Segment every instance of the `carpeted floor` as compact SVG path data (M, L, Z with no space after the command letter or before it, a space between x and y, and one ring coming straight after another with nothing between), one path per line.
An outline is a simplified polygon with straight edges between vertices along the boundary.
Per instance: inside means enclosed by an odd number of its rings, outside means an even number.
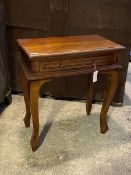
M91 115L87 117L85 109L85 103L81 102L76 102L56 100L47 98L39 100L40 105L40 118L41 132L40 137L41 145L38 150L34 153L32 151L29 143L31 135L31 128L27 129L25 128L22 120L25 113L24 101L22 96L13 96L13 101L11 105L6 108L1 114L0 119L0 175L130 175L131 173L131 93L129 89L131 89L131 64L130 66L126 86L124 106L120 108L115 107L111 107L108 114L110 115L108 122L110 130L104 135L100 134L99 129L99 113L102 105L94 104Z

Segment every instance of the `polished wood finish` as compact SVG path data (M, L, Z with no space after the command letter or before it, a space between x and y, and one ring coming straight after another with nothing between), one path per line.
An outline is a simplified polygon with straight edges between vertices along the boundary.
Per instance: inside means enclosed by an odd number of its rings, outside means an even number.
M77 36L59 37L42 38L28 39L18 39L17 41L18 43L28 56L30 60L35 60L35 58L39 59L42 57L43 60L44 58L45 57L52 56L65 55L69 54L92 53L97 52L97 53L102 51L102 53L107 52L113 51L118 50L116 51L123 49L124 47L111 41L104 38L98 35L85 35L81 36Z
M117 56L118 52L126 48L100 36L96 35L88 35L84 36L78 36L60 37L44 38L26 39L22 39L16 40L19 46L21 51L21 58L19 59L20 67L20 74L23 91L25 99L26 109L26 115L24 121L27 128L30 124L30 114L32 114L33 131L31 141L32 150L34 151L37 149L39 142L39 123L38 100L40 88L44 83L53 79L53 78L70 76L74 75L87 74L88 80L86 107L87 115L89 115L91 111L92 106L93 84L93 72L97 69L100 74L102 73L107 74L110 79L110 85L107 92L102 108L100 116L100 123L101 133L105 133L108 129L107 120L107 113L117 88L119 79L119 70L122 66L118 63Z

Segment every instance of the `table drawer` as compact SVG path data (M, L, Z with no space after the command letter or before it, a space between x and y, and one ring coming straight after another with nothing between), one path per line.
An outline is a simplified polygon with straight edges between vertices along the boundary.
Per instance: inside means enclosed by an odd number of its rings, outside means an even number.
M91 57L81 58L73 58L61 60L47 61L42 61L41 59L40 64L40 72L55 71L62 70L73 69L77 68L88 67L94 64L99 65L104 65L111 64L113 61L113 57L110 55L106 55L108 56Z

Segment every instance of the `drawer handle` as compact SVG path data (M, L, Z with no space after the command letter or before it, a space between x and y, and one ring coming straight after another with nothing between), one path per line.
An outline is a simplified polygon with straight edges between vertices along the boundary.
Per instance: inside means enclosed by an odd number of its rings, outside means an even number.
M46 69L47 67L46 63L44 66L43 64L43 69Z
M60 64L59 67L62 68L65 66L62 64Z
M97 71L98 70L97 67L96 61L93 63L94 67L94 71Z
M47 66L49 65L45 64L43 65L43 69L55 68L59 68L57 67L62 68L65 66L63 64L59 64L58 66L51 65L53 66Z

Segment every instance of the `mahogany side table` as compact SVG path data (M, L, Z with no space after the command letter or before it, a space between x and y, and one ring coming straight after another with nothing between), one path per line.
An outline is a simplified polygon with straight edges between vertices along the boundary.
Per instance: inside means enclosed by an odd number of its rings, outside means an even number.
M26 110L26 114L24 120L25 126L28 127L30 126L30 119L32 114L33 131L30 143L33 151L37 150L39 139L39 121L38 100L40 87L46 82L51 80L56 77L72 76L82 74L87 74L88 81L86 107L87 115L89 115L91 111L92 105L93 81L93 75L96 70L100 73L108 74L106 75L109 76L110 84L107 90L107 94L103 103L100 115L100 129L103 134L108 130L107 119L107 113L118 85L119 77L119 70L121 67L117 60L119 51L125 49L124 47L100 36L96 35L88 35L84 36L79 36L57 37L44 38L24 39L18 39L17 42L19 46L21 53L21 57L19 58L20 68L20 77L23 91L24 95Z

